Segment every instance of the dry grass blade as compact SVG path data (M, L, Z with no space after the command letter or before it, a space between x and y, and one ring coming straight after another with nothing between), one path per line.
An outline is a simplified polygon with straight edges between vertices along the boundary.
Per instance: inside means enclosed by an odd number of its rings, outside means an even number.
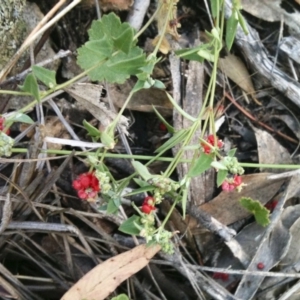
M99 300L104 299L114 291L116 287L128 278L146 266L151 258L160 250L160 246L157 245L148 247L145 245L142 245L112 258L99 265L92 270L81 279L60 299L63 300L80 300L85 298L90 299L97 299Z

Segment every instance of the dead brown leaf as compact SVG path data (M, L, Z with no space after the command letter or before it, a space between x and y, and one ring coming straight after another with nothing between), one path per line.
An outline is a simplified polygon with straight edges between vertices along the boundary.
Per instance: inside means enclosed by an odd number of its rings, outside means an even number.
M253 99L257 104L261 105L261 104L255 97L255 90L251 80L251 77L249 73L247 68L241 59L236 56L232 54L230 54L225 57L219 59L218 66L222 71L222 72L242 89L247 93L250 94Z
M95 299L99 300L104 299L108 296L125 280L146 266L151 258L162 248L158 245L148 247L145 245L140 245L131 250L128 251L114 257L97 266L77 282L60 300L80 300L85 299L90 300Z
M65 89L67 93L68 93L75 99L79 102L81 106L85 107L97 120L101 122L102 128L104 129L110 125L116 118L117 114L106 107L105 103L100 101L102 86L93 84L85 83L75 83L70 87ZM127 129L129 125L129 121L125 116L121 116L118 123L119 127L123 133L128 134Z
M280 145L267 131L259 129L254 127L253 129L256 137L259 160L259 163L264 164L291 164L293 163L290 157L290 155L286 148ZM284 170L280 169L264 168L263 170L261 167L261 171L268 172L281 172Z
M173 107L166 94L164 90L153 88L148 89L144 89L140 90L133 95L127 107L128 109L140 111L145 112L153 112L153 106L162 114L166 116L167 114L168 116L172 115ZM114 105L120 108L122 107L126 99L133 87L135 83L127 81L125 84L119 85L109 85L109 93Z
M248 175L243 176L243 181L246 185L240 193L236 191L230 192L222 192L216 197L213 200L202 205L199 207L208 213L222 223L228 225L247 217L250 216L250 213L240 205L239 201L241 197L251 197L252 199L259 200L262 204L266 204L269 200L273 198L278 191L280 187L283 183L284 179L273 180L269 180L267 177L272 174L268 173L261 173Z

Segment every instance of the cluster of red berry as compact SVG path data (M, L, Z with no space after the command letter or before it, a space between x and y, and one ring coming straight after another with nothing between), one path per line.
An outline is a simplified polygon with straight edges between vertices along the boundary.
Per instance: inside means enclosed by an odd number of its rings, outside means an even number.
M216 140L214 136L214 135L211 134L210 136L209 134L205 140L207 143L214 147L216 145L217 148L219 149L223 147L224 143L216 137ZM208 145L202 142L201 145L203 149L204 153L209 154L211 153L212 148ZM216 144L215 142L216 141Z
M229 274L226 273L216 272L213 274L213 278L215 279L219 279L223 281L228 281L229 277Z
M233 175L235 176L231 179L225 179L225 180L222 184L222 190L228 192L228 191L232 191L238 187L242 185L242 177L238 175Z
M97 195L100 190L100 186L99 181L96 177L94 173L95 172L88 172L80 174L75 180L74 180L72 185L75 190L77 191L78 197L84 200L91 200L95 199Z
M145 197L145 198L141 208L142 212L146 214L149 214L156 209L155 206L155 199L153 198L154 197L149 196Z
M3 130L5 127L5 118L4 117L0 117L0 131L4 131ZM10 133L10 129L7 129L4 133L7 135L11 134Z

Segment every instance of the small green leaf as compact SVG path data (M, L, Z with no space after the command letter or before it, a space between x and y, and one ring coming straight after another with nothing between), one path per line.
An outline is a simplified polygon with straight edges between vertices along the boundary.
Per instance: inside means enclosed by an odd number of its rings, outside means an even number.
M196 160L194 164L191 168L188 173L188 176L193 177L199 176L199 175L203 173L211 167L211 164L213 160L213 157L209 154L202 153L198 159Z
M175 54L179 57L183 58L187 60L197 61L201 63L205 60L197 54L198 52L201 48L201 46L199 46L192 48L182 49L175 51Z
M227 156L232 157L234 157L236 152L237 148L232 148L234 149L229 150L227 154Z
M101 135L100 139L101 141L104 145L106 149L113 149L115 145L115 142L112 136L109 134L105 132L102 132Z
M215 59L214 56L211 51L210 51L206 49L200 49L197 53L198 55L204 59L205 59L210 62L214 62Z
M15 122L19 122L29 124L33 124L34 122L28 115L20 113L16 113L18 114L14 115L6 120L8 121L6 122L11 122L11 123Z
M189 120L193 122L195 122L197 119L191 116L182 109L176 102L169 93L166 92L166 94L168 98L173 105L176 110L183 116Z
M56 72L39 66L34 66L33 65L32 70L37 79L44 83L47 87L52 88L56 86L57 85L56 80Z
M145 166L141 163L137 161L132 161L132 164L135 169L140 176L146 181L148 181L151 177L152 179L153 175L151 175L146 166Z
M133 179L140 187L144 187L149 186L149 183L145 181L138 178L133 178Z
M88 122L85 120L84 119L83 124L84 126L90 136L95 137L100 137L101 134L99 130L93 126Z
M24 84L23 86L20 86L21 90L30 93L39 103L40 99L39 89L36 78L34 75L35 74L28 74L25 79Z
M111 300L129 300L128 296L124 294L121 294L117 296L112 298Z
M120 199L118 198L114 199L110 199L108 202L107 207L107 213L110 214L114 214L118 212L119 207L121 204Z
M226 24L226 37L225 39L228 50L230 50L234 41L238 24L239 21L238 20L236 17L236 13L234 11L231 16L227 19Z
M228 172L229 171L220 169L217 173L217 185L218 187L221 186L221 185L224 181L226 178L228 174Z
M155 188L156 187L148 184L147 186L142 187L138 188L131 192L125 195L127 196L125 197L130 196L143 193L146 192L152 192Z
M174 127L171 126L164 118L157 110L155 107L156 106L152 106L154 111L161 122L163 122L167 129L169 133L174 133L175 131Z
M216 169L221 170L227 170L227 167L225 166L224 165L222 162L218 161L213 161L211 165L213 167Z
M242 28L245 35L248 35L249 33L248 29L247 28L247 24L244 18L239 10L237 12L238 16L238 20L240 25Z
M211 0L210 3L211 7L211 11L213 18L216 18L220 11L219 12L220 8L220 0Z
M119 226L119 231L120 231L127 234L132 235L139 235L140 231L141 230L137 228L134 223L140 224L140 217L136 215L134 215L132 216L122 223L120 227Z
M153 85L154 88L161 89L166 89L166 88L165 84L161 81L156 79Z
M186 188L183 189L182 202L182 213L183 217L181 218L185 219L186 213L186 206L187 202L188 190L189 180L186 184Z
M184 140L186 136L186 132L188 132L184 129L181 129L181 130L177 132L167 141L161 146L157 149L156 148L155 153L164 152L173 147Z
M256 222L262 226L266 226L270 223L269 214L270 214L269 210L262 205L260 201L245 197L242 197L240 200L240 204L246 209L254 215Z

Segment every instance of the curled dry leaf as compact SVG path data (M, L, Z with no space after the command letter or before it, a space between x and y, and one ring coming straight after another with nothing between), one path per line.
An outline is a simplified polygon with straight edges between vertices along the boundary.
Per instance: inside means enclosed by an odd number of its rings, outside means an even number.
M94 299L101 300L107 297L125 280L146 266L151 258L161 249L159 245L150 246L140 245L131 250L128 251L109 259L97 266L77 282L60 300L71 300Z
M254 174L243 176L243 182L246 184L240 193L236 191L230 192L222 192L216 197L213 200L202 205L199 207L211 215L223 224L228 225L247 217L250 216L250 212L248 211L240 205L239 201L241 197L249 197L253 199L258 200L263 204L266 204L269 200L273 198L285 180L283 179L274 180L270 180L267 178L271 173L262 173L258 174Z
M111 124L116 118L117 114L106 107L105 103L101 102L100 101L101 94L102 90L102 86L93 84L83 83L76 83L70 87L65 89L67 93L68 93L75 99L93 115L97 120L101 122L101 125L105 128ZM118 125L120 129L123 133L127 135L128 133L129 120L126 117L122 116L119 120Z

